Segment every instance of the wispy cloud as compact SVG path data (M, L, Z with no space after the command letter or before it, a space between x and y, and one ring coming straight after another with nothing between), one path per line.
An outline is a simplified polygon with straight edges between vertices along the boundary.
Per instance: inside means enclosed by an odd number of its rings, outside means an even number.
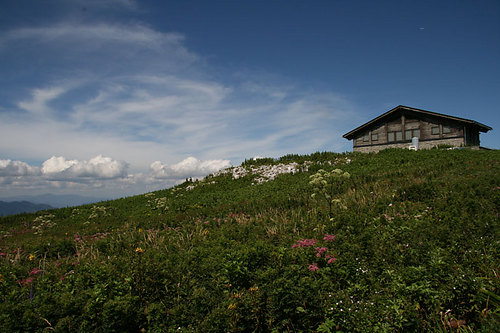
M49 104L52 100L56 99L64 93L65 89L62 87L51 87L53 88L39 89L34 89L32 92L32 99L25 101L21 101L17 104L19 108L29 112L35 115L39 115L41 116L47 114L50 110Z
M312 91L288 80L270 75L226 72L224 76L211 76L203 57L188 50L183 34L161 32L141 24L95 23L66 22L38 27L27 27L9 31L0 38L0 56L15 56L16 52L37 52L44 71L37 82L26 83L0 104L0 133L10 140L0 140L0 153L11 159L45 161L39 166L24 166L40 172L30 183L20 173L21 178L7 177L7 169L21 173L23 162L5 167L3 182L12 186L107 187L128 188L141 184L150 188L169 185L188 177L200 177L252 156L278 156L289 153L306 153L318 150L342 149L341 136L343 124L352 122L353 106L343 97L333 93ZM9 71L2 80L17 76L14 71ZM37 70L33 64L26 64L28 70Z

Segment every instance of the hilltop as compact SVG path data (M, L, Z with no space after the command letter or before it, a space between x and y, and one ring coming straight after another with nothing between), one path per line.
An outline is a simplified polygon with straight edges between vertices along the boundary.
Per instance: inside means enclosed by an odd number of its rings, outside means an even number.
M361 331L494 331L499 327L500 207L500 151L444 150L412 151L391 149L375 154L351 154L317 153L305 156L289 155L276 159L247 160L240 166L224 170L197 181L188 181L173 188L96 204L0 218L0 330L5 332L50 330L74 332L104 331L108 332L217 331L245 332L291 331L344 332Z

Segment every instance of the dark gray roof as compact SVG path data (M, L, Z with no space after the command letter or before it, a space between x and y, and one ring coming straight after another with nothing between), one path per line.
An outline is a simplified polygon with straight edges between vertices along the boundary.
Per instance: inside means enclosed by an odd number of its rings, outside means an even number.
M353 139L360 132L364 131L374 125L378 123L382 122L388 118L390 118L396 114L403 112L416 115L445 119L458 122L477 127L479 131L486 132L493 129L488 126L473 120L443 114L420 109L400 105L373 119L358 127L343 135L343 137L349 140Z

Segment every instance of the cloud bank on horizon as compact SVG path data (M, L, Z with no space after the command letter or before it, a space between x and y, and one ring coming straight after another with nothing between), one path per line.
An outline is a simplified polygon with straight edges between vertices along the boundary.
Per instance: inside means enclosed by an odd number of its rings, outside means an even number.
M67 160L66 158L53 156L44 162L41 167L33 166L21 161L0 160L0 186L5 187L20 187L31 190L53 188L80 189L92 189L107 188L116 190L126 188L133 185L150 186L155 189L159 186L169 186L187 178L199 178L231 166L230 160L211 160L201 161L193 157L189 157L178 163L169 166L159 161L152 162L148 173L128 174L128 163L100 155L88 160Z

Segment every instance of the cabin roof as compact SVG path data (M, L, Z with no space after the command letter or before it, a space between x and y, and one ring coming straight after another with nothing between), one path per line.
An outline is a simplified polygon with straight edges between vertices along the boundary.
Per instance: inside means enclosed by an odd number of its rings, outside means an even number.
M373 119L365 123L358 127L343 135L344 138L350 140L357 136L359 133L364 131L374 125L385 121L400 113L411 114L415 116L426 117L439 118L459 122L464 124L471 125L477 127L479 131L487 133L486 132L493 129L488 126L473 120L448 115L429 111L410 107L401 105L396 107Z

